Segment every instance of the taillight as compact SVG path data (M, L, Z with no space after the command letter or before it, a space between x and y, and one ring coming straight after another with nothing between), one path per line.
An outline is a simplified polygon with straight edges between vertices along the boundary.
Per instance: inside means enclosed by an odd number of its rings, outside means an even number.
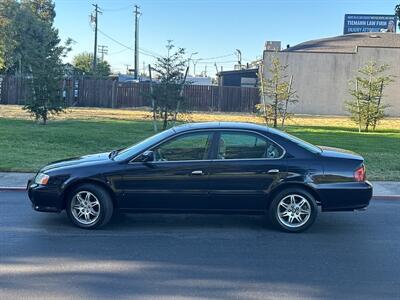
M354 175L354 179L358 182L362 182L366 180L366 172L365 167L363 164L361 167L355 170Z

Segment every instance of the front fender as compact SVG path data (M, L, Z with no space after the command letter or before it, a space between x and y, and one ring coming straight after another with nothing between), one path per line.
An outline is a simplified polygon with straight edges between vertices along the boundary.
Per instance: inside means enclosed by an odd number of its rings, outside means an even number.
M117 199L116 194L111 184L107 181L105 177L101 176L97 177L71 177L69 178L61 185L60 190L61 197L63 200L63 208L65 208L66 203L68 194L75 188L80 185L82 184L89 183L96 184L106 189L110 194L111 195L115 205L117 205Z

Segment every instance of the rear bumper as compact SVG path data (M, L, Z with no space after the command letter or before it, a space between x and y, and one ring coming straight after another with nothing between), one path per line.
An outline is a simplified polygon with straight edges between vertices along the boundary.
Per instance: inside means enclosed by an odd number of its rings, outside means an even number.
M348 211L359 210L364 208L368 206L372 197L373 193L373 189L372 184L367 181L365 182L348 182L338 183L320 184L315 188L321 199L322 211Z
M28 196L32 204L33 209L37 211L48 212L60 212L62 209L62 202L60 199L60 194L57 188L52 188L45 186L35 184L32 180L29 180L27 187Z

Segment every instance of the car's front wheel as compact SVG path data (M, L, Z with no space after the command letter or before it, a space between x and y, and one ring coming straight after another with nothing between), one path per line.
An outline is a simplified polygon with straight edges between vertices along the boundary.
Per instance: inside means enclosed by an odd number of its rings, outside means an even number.
M113 213L113 205L112 200L108 192L102 187L92 184L82 184L73 190L69 195L66 207L66 211L69 218L73 223L79 227L87 229L92 229L101 227L107 224L110 220Z
M311 194L304 190L295 188L284 190L275 196L269 208L269 218L276 227L287 232L300 232L309 228L315 222L318 212L318 207L314 198Z

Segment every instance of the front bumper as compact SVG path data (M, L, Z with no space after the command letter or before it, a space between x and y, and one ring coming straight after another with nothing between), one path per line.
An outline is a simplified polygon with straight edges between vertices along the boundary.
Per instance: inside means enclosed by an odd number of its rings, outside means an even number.
M347 211L360 210L366 208L369 204L373 194L373 188L371 182L365 181L367 182L349 182L337 183L323 184L319 185L316 189L318 194L320 195L322 207L322 211Z
M61 199L59 191L57 187L52 187L35 184L33 179L28 180L27 189L28 196L32 204L33 209L37 211L48 212L60 212L63 208Z

